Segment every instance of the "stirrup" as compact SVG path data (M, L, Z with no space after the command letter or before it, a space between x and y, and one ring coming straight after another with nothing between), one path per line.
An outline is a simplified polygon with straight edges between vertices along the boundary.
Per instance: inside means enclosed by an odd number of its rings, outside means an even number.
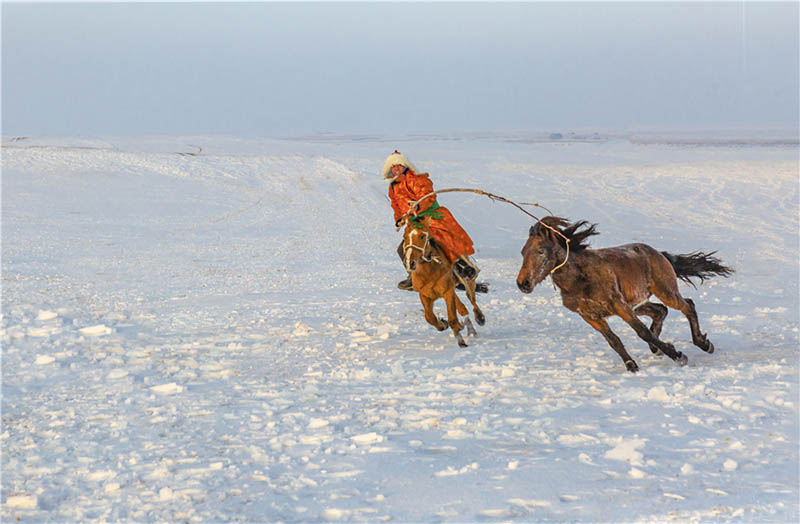
M472 278L468 278L460 274L458 270L454 270L452 273L456 281L456 289L466 290L469 286L468 283L472 283L477 285L476 279L477 275Z
M461 255L456 261L454 265L455 271L458 276L471 280L476 280L480 270L474 262L470 258L465 255ZM475 273L473 275L469 276L465 274L468 269Z

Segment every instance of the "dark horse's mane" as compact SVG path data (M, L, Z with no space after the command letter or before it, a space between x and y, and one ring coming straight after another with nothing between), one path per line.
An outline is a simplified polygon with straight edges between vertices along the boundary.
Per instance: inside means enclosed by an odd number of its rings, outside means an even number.
M582 251L589 247L588 238L599 233L596 229L596 224L591 224L585 220L581 220L571 224L567 219L561 217L547 216L530 228L529 235L543 235L549 231L562 247L566 248L566 240L561 236L553 233L549 228L544 226L549 226L557 230L570 241L570 250L574 252Z

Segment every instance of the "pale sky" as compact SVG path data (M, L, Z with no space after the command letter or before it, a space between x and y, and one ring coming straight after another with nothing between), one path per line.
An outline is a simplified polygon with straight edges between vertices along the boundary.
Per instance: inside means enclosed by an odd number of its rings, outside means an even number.
M2 135L56 135L220 134L280 136L325 132L358 133L596 129L798 129L799 104L798 3L654 3L445 3L72 4L2 4Z

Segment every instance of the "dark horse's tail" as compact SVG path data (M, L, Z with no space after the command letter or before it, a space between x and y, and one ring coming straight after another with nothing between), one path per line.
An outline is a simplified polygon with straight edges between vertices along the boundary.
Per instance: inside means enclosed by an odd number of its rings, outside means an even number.
M705 253L698 251L690 254L680 255L674 255L662 250L661 253L665 256L672 266L678 278L691 285L696 288L694 283L689 279L692 277L698 277L701 283L706 279L717 275L727 277L735 271L733 269L723 265L721 260L713 256L716 252Z

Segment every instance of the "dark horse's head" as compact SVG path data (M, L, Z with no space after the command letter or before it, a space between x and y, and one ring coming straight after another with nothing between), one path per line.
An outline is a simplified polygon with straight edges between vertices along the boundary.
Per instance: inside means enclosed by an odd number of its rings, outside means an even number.
M567 219L553 216L547 216L530 228L529 237L522 250L523 262L517 280L517 286L524 293L530 293L537 284L544 280L553 269L564 261L566 256L566 239L570 239L570 252L575 253L588 248L587 237L597 234L594 225L584 221L580 221L570 224ZM581 232L577 230L586 226ZM560 235L553 230L559 231Z

